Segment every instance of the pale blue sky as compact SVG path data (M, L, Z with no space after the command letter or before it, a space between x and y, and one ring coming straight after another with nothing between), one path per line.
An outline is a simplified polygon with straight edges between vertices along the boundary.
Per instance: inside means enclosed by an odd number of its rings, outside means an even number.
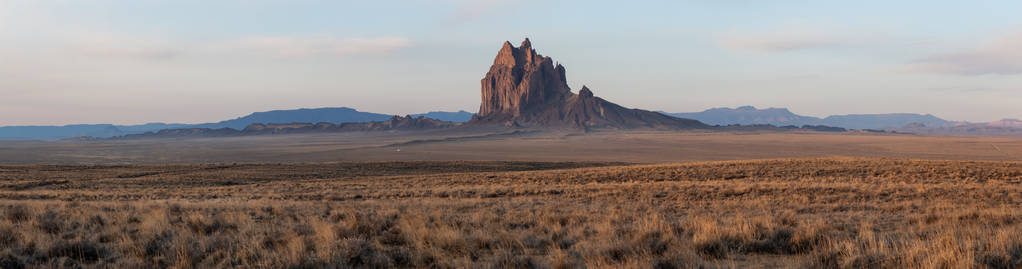
M573 90L587 84L596 95L629 107L684 113L725 106L785 107L803 115L910 112L931 113L949 120L989 121L1022 117L1022 48L1021 1L598 1L410 0L406 1L132 0L2 0L0 6L0 125L91 123L206 122L237 117L258 110L348 106L365 111L396 114L479 109L479 82L505 39L516 44L528 35L539 52L565 65Z

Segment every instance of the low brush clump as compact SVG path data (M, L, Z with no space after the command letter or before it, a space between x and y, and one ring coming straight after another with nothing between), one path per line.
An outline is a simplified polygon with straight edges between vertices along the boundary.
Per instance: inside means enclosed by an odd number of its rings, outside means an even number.
M994 162L917 161L876 159L799 159L581 168L555 170L498 172L491 162L473 169L473 163L458 162L456 172L443 172L442 163L402 164L400 170L365 170L352 165L323 164L215 166L19 167L0 171L0 268L71 267L100 268L675 268L765 267L848 268L1022 268L1022 168L1022 164ZM34 180L54 180L62 183L22 188ZM549 165L532 163L508 165L520 171L522 165Z

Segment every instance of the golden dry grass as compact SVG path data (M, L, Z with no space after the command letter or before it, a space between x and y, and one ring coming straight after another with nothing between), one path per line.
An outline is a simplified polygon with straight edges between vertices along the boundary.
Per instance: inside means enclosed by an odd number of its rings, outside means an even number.
M845 268L1022 268L1022 163L845 158L818 158L706 162L653 165L617 165L610 163L422 162L123 166L0 166L0 267L220 268L421 267L452 268L654 268L774 267Z

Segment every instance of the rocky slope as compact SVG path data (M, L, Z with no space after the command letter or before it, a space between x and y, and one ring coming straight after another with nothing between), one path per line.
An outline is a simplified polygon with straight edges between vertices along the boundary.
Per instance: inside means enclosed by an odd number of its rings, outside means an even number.
M567 84L564 66L554 63L551 58L538 54L532 47L530 40L526 39L519 47L515 47L509 42L505 42L496 57L489 71L481 81L481 102L479 113L467 124L474 125L496 124L517 127L529 127L597 129L622 129L645 128L668 129L701 128L707 126L694 120L671 117L655 112L636 109L628 109L595 96L589 88L583 87L576 95Z

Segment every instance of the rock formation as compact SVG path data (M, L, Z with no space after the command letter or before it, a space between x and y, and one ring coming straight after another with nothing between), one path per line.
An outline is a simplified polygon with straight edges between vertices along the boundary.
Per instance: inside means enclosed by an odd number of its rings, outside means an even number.
M510 42L505 42L495 59L488 73L482 80L482 101L478 115L483 117L494 115L520 116L524 113L561 102L568 97L572 95L566 82L564 66L559 65L555 67L551 58L539 55L531 47L531 42L527 39L517 48L513 47Z
M555 64L551 58L540 55L533 49L529 39L525 39L517 49L509 42L505 42L496 57L489 71L481 81L482 100L478 114L468 124L501 124L507 126L538 127L563 127L588 129L597 128L622 129L641 128L676 129L705 127L706 125L694 120L677 118L650 111L625 108L593 95L592 91L584 86L577 94L573 93L567 84L564 66Z

